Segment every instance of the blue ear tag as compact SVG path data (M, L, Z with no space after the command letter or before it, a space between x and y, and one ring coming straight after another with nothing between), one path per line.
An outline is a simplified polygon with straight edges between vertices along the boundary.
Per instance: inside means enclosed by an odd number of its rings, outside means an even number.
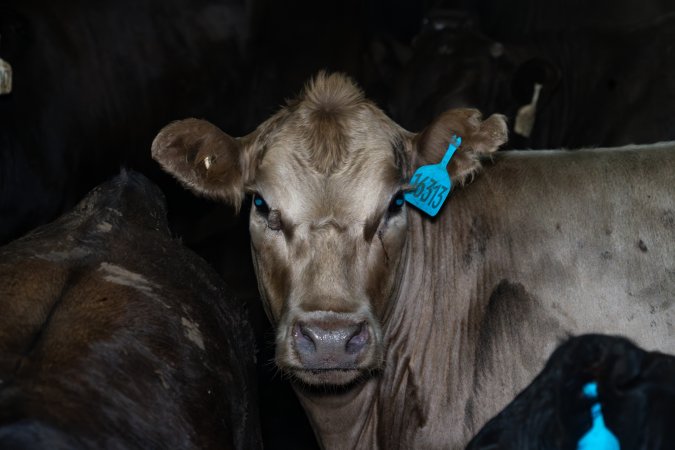
M620 450L619 442L612 432L605 426L600 403L596 402L591 406L592 424L590 429L578 442L577 450ZM583 392L585 397L597 400L597 384L594 382L586 384L583 388Z
M410 184L413 186L414 190L404 194L405 200L412 205L420 209L432 217L436 215L445 201L450 191L452 185L450 177L447 171L447 167L453 154L460 145L462 140L461 137L453 136L450 141L448 148L441 162L437 164L423 166L417 169L411 179Z

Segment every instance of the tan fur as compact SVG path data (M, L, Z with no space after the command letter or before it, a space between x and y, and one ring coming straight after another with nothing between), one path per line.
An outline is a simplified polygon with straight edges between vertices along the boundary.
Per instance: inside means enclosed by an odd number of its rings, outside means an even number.
M474 109L457 109L447 111L440 116L416 138L417 146L419 150L415 159L417 165L433 164L439 162L443 157L453 133L459 136L473 136L472 140L463 142L463 151L456 153L451 160L448 170L453 176L453 180L458 180L461 184L480 168L479 159L496 151L495 142L505 142L507 137L506 117L502 115L494 115L483 122L480 112Z
M347 160L344 150L349 148L350 135L347 128L349 124L358 113L358 109L364 102L363 94L356 86L347 79L336 74L328 75L322 72L306 86L305 90L301 97L303 101L298 104L297 113L301 115L303 124L298 125L303 128L301 132L304 136L311 163L320 172L325 173L335 171Z
M652 147L570 152L504 152L469 186L460 186L481 168L481 157L490 156L507 139L504 118L496 114L483 121L476 110L462 109L445 112L418 136L401 129L339 75L319 75L302 96L260 126L240 149L240 174L221 180L223 193L238 189L244 184L265 198L270 208L280 213L271 219L253 208L250 218L253 257L266 310L277 329L277 363L295 379L298 393L322 446L329 449L462 448L479 427L533 378L560 337L568 333L603 332L626 334L643 347L675 353L673 313L675 234L675 147L672 143ZM353 383L349 389L316 395L302 386L326 382L321 376L303 373L292 337L293 324L308 319L368 323L372 342L353 371L327 380L335 384ZM457 188L440 214L433 220L406 206L401 213L389 213L390 201L417 165L439 162L453 133L464 138L448 169ZM179 177L186 176L176 161L162 164ZM197 189L218 188L207 180L190 179Z
M189 188L205 196L221 199L238 207L241 203L245 180L239 159L240 151L239 143L210 123L202 120L194 119L187 119L171 123L161 130L152 143L152 155L168 172L172 173Z
M233 155L233 143L207 127L207 133L215 133L215 138L201 139L202 124L190 123L180 129L191 146L172 145L159 135L152 152L165 168L198 192L215 193L230 202L238 201L236 191L251 190L264 198L271 212L252 208L250 222L253 257L261 293L269 316L277 328L277 362L281 369L306 384L346 384L382 371L399 362L383 357L392 338L387 332L401 287L400 280L408 264L408 207L390 209L393 198L406 186L411 170L420 164L439 162L453 133L464 138L448 170L457 185L480 169L482 156L492 154L506 139L506 127L502 116L496 115L482 121L478 111L462 109L448 111L418 136L401 128L363 95L353 82L343 75L320 73L304 90L298 99L291 102L237 145L239 156ZM351 370L327 374L304 371L294 343L294 325L308 320L349 324L362 322L368 328L369 344ZM207 173L212 169L187 171L182 169L183 159L198 165L201 155L229 155L230 164L213 176ZM320 436L326 445L332 441L328 436ZM220 182L222 194L217 194Z

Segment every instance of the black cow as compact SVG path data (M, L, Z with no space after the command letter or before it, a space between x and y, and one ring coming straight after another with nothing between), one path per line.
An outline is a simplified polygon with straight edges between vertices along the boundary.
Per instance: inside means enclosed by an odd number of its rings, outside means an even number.
M500 42L486 36L472 17L465 14L438 14L430 17L426 28L417 38L413 47L413 55L399 79L395 94L389 104L393 115L407 129L419 129L447 108L468 106L477 108L486 113L502 113L508 115L510 128L509 148L577 148L591 146L618 146L636 143L649 143L675 139L675 128L671 119L675 114L675 79L671 75L675 70L675 16L668 16L647 26L600 31L584 30L533 33L515 40ZM532 102L537 84L541 86L538 99L529 113L521 109ZM528 114L533 119L532 128L526 131Z
M242 94L241 81L245 75L240 48L248 23L245 0L199 0L97 1L67 0L56 3L43 0L9 0L0 3L0 57L13 66L13 92L0 97L0 243L7 242L69 209L93 187L116 173L121 165L140 169L162 182L162 188L172 187L167 178L158 178L147 152L155 132L168 121L187 115L209 117L228 126L240 127L241 112L236 107ZM169 198L175 198L180 190L174 189ZM222 107L225 98L229 107Z
M231 448L248 449L261 447L256 397L253 335L242 303L234 299L217 274L201 259L169 236L163 194L144 177L134 172L126 172L97 188L69 214L0 249L0 448Z
M496 39L512 41L520 39L530 39L533 34L544 32L577 32L590 30L608 32L620 31L647 26L656 23L675 10L675 4L668 0L645 0L638 2L634 0L615 0L609 3L605 0L511 0L507 2L499 0L438 0L433 3L436 8L460 8L471 13L485 33Z
M578 441L591 428L591 406L597 401L582 394L584 384L595 381L598 388L598 398L605 425L619 441L621 450L639 449L662 450L671 449L675 440L675 357L661 353L644 351L625 338L600 335L585 335L569 339L555 351L540 375L499 414L485 425L468 446L467 450L494 449L542 450L551 449L576 449Z

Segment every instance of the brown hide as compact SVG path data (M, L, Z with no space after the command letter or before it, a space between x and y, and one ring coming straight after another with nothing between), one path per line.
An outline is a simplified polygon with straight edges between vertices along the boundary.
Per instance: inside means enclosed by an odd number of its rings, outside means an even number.
M123 172L120 176L96 189L69 214L0 249L0 439L1 448L257 448L261 446L254 384L254 344L244 311L209 265L171 238L167 226L163 195L140 174Z

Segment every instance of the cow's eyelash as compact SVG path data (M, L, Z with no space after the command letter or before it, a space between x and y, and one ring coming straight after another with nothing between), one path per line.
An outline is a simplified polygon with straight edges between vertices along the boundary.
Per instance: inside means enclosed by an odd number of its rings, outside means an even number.
M401 192L404 194L411 192L415 190L415 186L414 186L409 183L405 183L405 184L401 186L400 191Z

